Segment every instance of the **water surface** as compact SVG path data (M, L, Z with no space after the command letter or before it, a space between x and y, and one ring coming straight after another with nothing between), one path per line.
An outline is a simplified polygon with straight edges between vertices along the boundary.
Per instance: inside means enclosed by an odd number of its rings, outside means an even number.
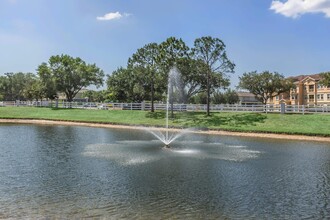
M250 218L263 219L275 218L280 219L301 219L305 218L320 219L330 218L330 147L327 143L272 140L208 135L186 134L172 144L172 150L167 150L149 133L137 130L112 129L66 126L18 125L1 124L0 129L0 218L90 218L95 217L121 219L242 219Z

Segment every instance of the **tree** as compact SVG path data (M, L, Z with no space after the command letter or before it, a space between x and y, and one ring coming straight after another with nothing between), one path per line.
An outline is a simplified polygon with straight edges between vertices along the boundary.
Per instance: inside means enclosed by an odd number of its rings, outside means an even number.
M90 90L87 90L82 93L82 97L83 97L87 98L88 102L94 102L94 91Z
M110 75L107 75L107 78L106 83L111 97L114 101L125 102L129 100L131 88L131 84L132 77L130 77L128 70L125 68L121 67L116 70Z
M220 84L222 82L226 82L230 81L221 79L224 78L226 73L232 73L234 70L235 64L230 61L227 56L226 51L226 47L224 43L220 39L207 36L208 37L197 38L194 42L194 48L192 49L193 55L197 61L199 60L205 63L207 67L204 74L206 78L207 110L207 115L210 116L210 99L211 89L217 86L225 86ZM212 85L212 79L217 75L217 79L216 81L220 83L217 85Z
M178 39L174 37L169 37L163 42L159 45L159 55L157 58L157 60L163 72L167 75L169 72L171 68L175 67L180 59L188 57L190 48L188 47L182 39Z
M150 97L150 84L146 83L147 82L145 73L144 69L138 67L126 68L120 67L110 75L106 76L108 77L106 83L107 83L108 91L112 100L124 102L140 102Z
M106 97L106 91L104 90L98 91L88 90L84 92L83 92L82 96L85 97L87 97L89 102L101 102L105 101Z
M51 71L51 70L46 63L42 63L37 69L39 78L44 88L45 97L50 99L53 100L58 97L57 92L56 83L56 79L53 75Z
M322 79L320 81L321 84L325 86L330 87L330 72L323 72L325 73L321 73L320 75Z
M182 39L178 39L174 37L169 37L163 42L159 45L160 51L158 59L160 67L163 73L166 78L167 79L164 84L168 86L169 82L168 80L172 80L173 79L169 79L169 73L172 68L176 68L179 61L183 59L188 57L189 53L189 48ZM174 94L172 90L167 92L173 93L170 95L170 99L169 101L171 105L171 115L172 119L174 117L173 108L174 99L173 94ZM182 88L179 89L183 90L182 85L175 85ZM181 93L184 91L178 91L177 92Z
M55 56L51 56L48 63L43 63L39 66L37 70L38 74L43 82L50 85L54 86L56 92L61 92L66 95L67 101L71 102L77 93L83 88L94 84L97 88L103 84L103 80L104 74L102 70L98 68L95 64L86 64L80 57L74 58L67 55L57 55Z
M206 92L201 92L197 94L191 97L190 96L189 102L193 104L205 104L208 102L206 101L207 97Z
M184 90L184 96L183 96L185 100L183 100L184 103L191 98L197 94L203 92L205 92L206 86L206 79L203 73L205 72L205 68L207 68L204 62L198 61L200 60L195 60L189 57L185 57L187 58L180 58L176 64L181 74L181 78L183 85L181 86Z
M236 91L229 89L225 92L226 102L226 103L231 104L235 104L239 102L240 100L238 95Z
M154 112L154 106L155 80L155 76L157 72L157 58L159 55L159 48L157 44L155 43L151 43L146 45L142 48L138 49L136 53L133 54L131 58L129 58L128 62L128 66L132 69L137 67L144 70L146 77L145 83L150 84L151 96L150 95L151 101L151 112Z
M273 73L268 71L264 71L258 74L256 70L252 72L244 73L243 76L239 77L240 82L239 83L239 88L245 89L254 94L256 98L264 104L266 104L269 99L274 97L282 93L290 91L291 88L293 88L293 83L289 79L285 79L284 76L276 72Z
M233 90L229 89L224 92L223 93L218 91L216 92L214 92L212 99L214 104L234 104L239 102L239 98L237 92Z
M6 101L11 100L7 97L9 97L9 78L8 80L7 76L0 76L0 89L1 99Z
M23 92L25 99L30 100L34 100L34 99L38 101L39 99L42 100L42 98L47 98L46 95L46 87L36 75L32 74L31 75L27 75L27 82Z
M33 80L35 76L34 74L30 73L25 73L19 72L17 73L5 73L3 77L2 75L0 78L0 93L1 93L4 100L9 101L20 100L24 100L26 99L25 95L25 91L26 87L30 85Z

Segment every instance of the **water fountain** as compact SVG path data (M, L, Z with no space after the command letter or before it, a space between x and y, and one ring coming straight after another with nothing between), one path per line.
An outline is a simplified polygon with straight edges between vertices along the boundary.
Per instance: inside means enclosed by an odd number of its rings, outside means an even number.
M178 100L182 100L184 95L184 88L182 88L183 83L182 82L181 75L179 71L176 67L174 67L169 71L168 80L167 92L166 105L165 128L165 134L162 132L158 130L152 130L148 129L147 131L154 135L159 140L164 143L165 147L166 148L170 148L170 144L185 133L189 131L189 129L184 129L178 132L170 132L169 125L169 114L171 111L171 116L173 119L173 109L174 95L178 96Z

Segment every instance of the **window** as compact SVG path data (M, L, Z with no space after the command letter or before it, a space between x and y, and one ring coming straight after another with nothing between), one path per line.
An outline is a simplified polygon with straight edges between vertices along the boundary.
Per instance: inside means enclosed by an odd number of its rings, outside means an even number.
M314 92L314 85L309 85L309 92Z
M276 100L278 101L279 100L279 96L276 96Z
M323 100L324 99L324 95L322 94L318 94L317 97L318 100Z
M318 88L317 86L318 90L324 89L324 86L320 84L318 84Z
M314 95L309 95L309 101L314 101Z
M294 94L293 96L292 94L291 99L294 100L295 98Z
M330 94L327 94L327 100L330 100Z

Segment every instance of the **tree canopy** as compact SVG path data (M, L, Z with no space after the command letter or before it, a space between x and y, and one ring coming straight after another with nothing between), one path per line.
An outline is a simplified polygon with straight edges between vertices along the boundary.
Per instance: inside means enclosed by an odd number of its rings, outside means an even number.
M217 91L213 93L212 102L215 104L235 104L239 102L239 97L236 91L229 89L224 92Z
M194 97L198 95L202 97L207 93L208 107L211 94L219 89L228 87L230 82L227 73L233 72L235 66L227 57L225 44L219 38L205 37L199 38L195 40L192 48L188 47L181 38L170 37L160 43L149 43L136 50L128 60L126 67L120 67L110 75L107 75L107 91L96 93L89 92L85 94L91 100L100 100L128 102L134 102L151 101L152 111L153 111L154 101L165 101L166 97L169 72L174 67L181 73L180 90L180 98L175 99L175 102L186 103ZM94 84L97 88L103 84L103 79L104 75L103 71L94 64L88 64L80 58L62 54L62 55L51 56L48 61L40 64L37 69L37 75L30 73L7 73L0 77L0 100L36 100L45 98L50 99L55 99L59 93L65 94L67 101L71 101L81 89Z
M112 73L112 75L108 75L107 83L109 91L117 101L135 101L150 100L153 104L153 100L164 101L167 90L167 80L169 72L172 67L176 67L181 74L182 82L182 87L185 99L180 101L186 102L192 97L196 95L207 91L210 94L217 89L229 86L229 80L225 73L233 72L234 65L227 57L224 44L220 39L208 37L196 39L194 48L189 48L182 39L178 39L174 37L170 37L160 44L152 43L146 45L136 51L128 60L127 68L122 67Z
M320 83L325 86L330 87L330 72L323 72L325 73L321 73L320 75L322 79L321 79Z
M5 73L4 76L0 76L0 89L1 99L6 101L25 100L35 99L37 98L36 91L37 88L33 88L32 85L35 85L38 81L39 79L34 74L30 73L25 73L20 72L16 73ZM43 97L37 96L41 99Z
M192 50L193 55L195 59L204 62L207 68L205 70L204 75L206 78L206 83L207 105L207 115L210 115L210 96L212 92L211 89L214 88L218 88L222 86L224 87L229 85L229 79L226 78L226 73L230 73L234 72L235 64L228 59L226 51L226 45L218 38L213 38L209 36L198 38L194 41L194 47Z
M160 54L159 45L155 43L150 43L139 49L132 56L128 61L128 68L136 75L135 78L140 78L135 82L141 89L141 82L142 84L142 89L148 90L150 89L151 112L154 112L154 107L155 85L155 81L157 77L158 79L160 74L158 66L159 62L159 58Z
M80 57L74 58L68 55L57 55L55 56L51 56L48 63L43 63L39 66L37 70L38 74L43 82L48 85L51 90L55 89L57 92L61 92L65 94L68 101L72 101L76 94L83 88L91 85L100 86L103 84L103 79L104 75L103 71L94 64L86 64Z
M293 88L293 83L289 79L285 79L284 76L276 72L273 73L268 71L264 71L258 74L256 70L252 72L245 73L238 79L240 80L239 85L240 88L245 89L254 94L256 98L264 104L266 104L268 99L272 98L282 93L290 91L291 88Z
M136 68L134 72L134 70L121 67L112 73L111 78L109 75L106 82L107 84L110 98L114 101L125 102L138 102L143 101L143 100L145 93L143 89L143 75L136 72L140 69Z

